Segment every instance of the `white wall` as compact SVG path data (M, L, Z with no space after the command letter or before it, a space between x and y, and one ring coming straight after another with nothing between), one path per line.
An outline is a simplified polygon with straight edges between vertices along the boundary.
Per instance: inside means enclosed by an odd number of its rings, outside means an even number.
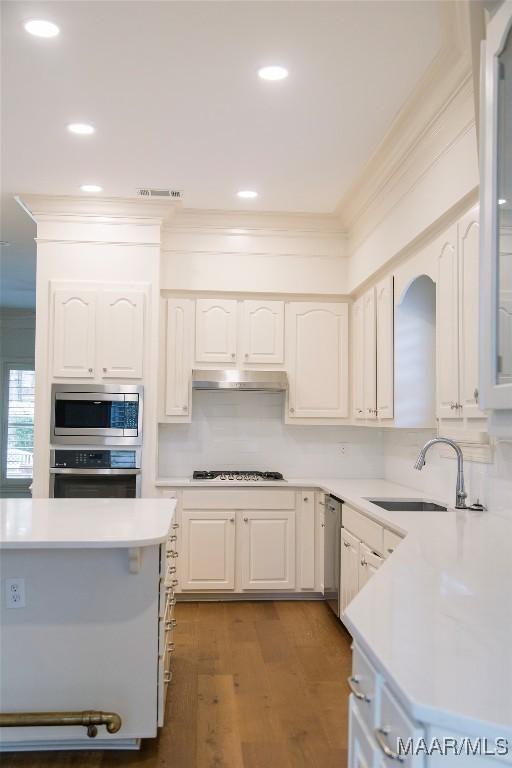
M193 419L190 424L159 425L159 477L189 477L194 469L224 469L231 468L280 471L287 477L380 477L383 471L382 436L378 430L335 426L307 426L285 425L283 421L283 394L208 392L194 392Z
M446 458L440 454L446 454L450 449L434 446L427 455L426 465L421 472L414 469L413 465L420 449L426 441L435 436L435 432L426 430L408 431L389 431L385 432L383 440L384 460L384 475L386 479L417 489L423 494L444 500L453 504L455 499L456 468L456 458ZM479 498L482 503L495 513L512 516L512 440L496 442L493 453L493 462L489 464L466 460L464 464L468 504Z

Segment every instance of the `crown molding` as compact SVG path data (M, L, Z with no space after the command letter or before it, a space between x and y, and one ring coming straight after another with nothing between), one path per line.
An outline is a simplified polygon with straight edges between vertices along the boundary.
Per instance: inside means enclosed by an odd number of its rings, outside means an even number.
M36 195L30 194L15 195L15 201L37 222L42 220L89 221L118 224L123 223L161 224L174 215L176 211L181 205L180 201L166 201L149 199L129 198Z
M339 215L333 214L298 213L274 212L254 212L231 210L181 209L164 227L167 232L237 235L265 236L272 235L284 235L288 237L306 237L314 235L320 237L324 236L329 237L345 238L346 234L340 224Z
M395 118L388 131L367 163L363 171L344 197L336 211L343 230L349 233L349 251L353 252L383 219L399 200L454 141L474 126L475 118L469 16L468 5L463 2L440 2L438 6L441 19L442 39L440 50Z

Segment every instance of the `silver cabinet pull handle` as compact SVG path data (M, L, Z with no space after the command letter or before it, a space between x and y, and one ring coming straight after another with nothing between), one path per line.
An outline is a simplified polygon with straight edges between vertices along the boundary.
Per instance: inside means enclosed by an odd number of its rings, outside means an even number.
M381 750L386 757L392 760L395 760L399 762L404 762L404 757L391 749L387 743L385 737L388 733L388 729L380 727L374 730L374 735L378 745Z
M365 694L356 687L359 682L359 678L353 675L346 678L351 691L358 700L364 701L368 703L372 700Z

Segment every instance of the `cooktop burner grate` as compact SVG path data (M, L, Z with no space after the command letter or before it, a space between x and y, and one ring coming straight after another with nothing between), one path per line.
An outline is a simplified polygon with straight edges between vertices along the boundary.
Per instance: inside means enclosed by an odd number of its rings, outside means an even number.
M223 481L246 481L250 482L267 481L284 481L282 473L271 471L264 471L266 472L256 471L224 470L218 471L199 471L197 470L193 472L193 480Z

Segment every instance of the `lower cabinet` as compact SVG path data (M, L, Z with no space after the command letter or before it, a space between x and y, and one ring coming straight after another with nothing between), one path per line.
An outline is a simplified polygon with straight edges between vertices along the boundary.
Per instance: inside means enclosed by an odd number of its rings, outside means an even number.
M181 574L180 587L185 590L222 590L235 589L235 511L208 510L196 511L183 510L181 517L180 576Z
M391 554L402 539L397 534L385 528L375 521L344 504L342 512L343 527L341 531L340 566L340 616L342 616L349 603L364 586L385 560L382 554Z
M320 515L321 505L316 503L317 498L324 495L311 490L255 488L247 489L239 487L229 488L221 486L215 489L191 488L176 492L178 503L177 519L180 525L177 547L180 555L177 565L178 592L230 592L242 593L274 591L312 593L321 593L321 573L318 561L321 525Z
M352 691L349 702L349 768L383 768L388 765L398 764L408 768L422 768L424 762L423 753L414 754L412 750L407 751L407 745L410 739L417 745L420 739L425 737L424 727L409 716L395 697L386 681L367 658L358 645L354 645L353 668L349 683Z
M294 589L295 582L295 511L251 511L242 513L240 529L241 585L243 589L265 590L270 589Z

